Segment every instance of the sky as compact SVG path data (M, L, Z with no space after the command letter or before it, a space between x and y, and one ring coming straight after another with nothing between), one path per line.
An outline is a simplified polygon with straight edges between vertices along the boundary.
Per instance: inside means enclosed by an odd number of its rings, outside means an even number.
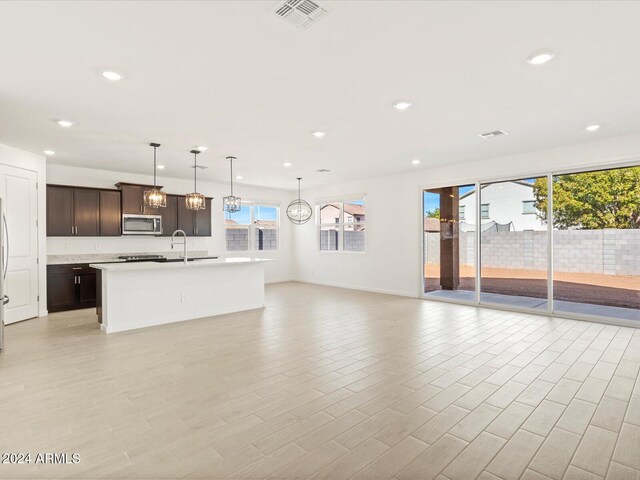
M257 205L254 205L254 220L277 220L277 208ZM242 205L241 210L233 214L225 213L225 219L232 219L241 224L250 224L250 206Z
M425 191L423 192L424 204L424 212L425 216L429 211L432 211L440 206L440 198L439 194L431 193ZM474 189L474 185L468 185L466 186L462 186L459 188L460 196Z
M423 197L424 213L425 215L429 212L439 207L440 203L438 194L430 193L427 191L423 191ZM474 189L476 187L473 185L466 185L459 188L460 195L464 195L466 193ZM524 179L525 182L533 183L535 181L534 177L529 179Z

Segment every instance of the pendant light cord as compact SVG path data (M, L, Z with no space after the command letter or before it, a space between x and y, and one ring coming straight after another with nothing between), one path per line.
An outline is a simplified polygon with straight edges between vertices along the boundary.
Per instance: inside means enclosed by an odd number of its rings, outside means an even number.
M298 200L302 199L301 198L301 191L300 186L301 178L299 178L301 177L297 178L298 182Z
M197 191L197 153L194 152L194 193L198 192Z
M230 170L231 176L230 180L231 190L231 196L233 196L233 157L230 157Z
M154 148L154 190L156 189L157 185L157 180L156 175L157 171L157 167L156 152L157 148L156 146L152 147Z

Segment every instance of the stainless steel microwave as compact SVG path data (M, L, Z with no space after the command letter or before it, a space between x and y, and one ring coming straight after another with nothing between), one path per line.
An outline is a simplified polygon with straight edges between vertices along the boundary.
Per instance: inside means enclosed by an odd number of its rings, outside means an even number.
M156 215L124 214L122 222L122 235L162 235L162 216Z

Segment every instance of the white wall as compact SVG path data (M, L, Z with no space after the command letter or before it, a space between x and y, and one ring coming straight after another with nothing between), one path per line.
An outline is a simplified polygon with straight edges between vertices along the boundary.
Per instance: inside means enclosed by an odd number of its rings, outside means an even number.
M46 182L46 160L44 155L39 155L17 149L6 145L0 144L0 163L11 166L33 171L37 173L38 185L43 186ZM38 256L40 260L39 265L39 281L38 288L40 300L39 305L39 316L46 315L46 260L46 231L45 227L46 223L46 193L43 188L39 188L38 193Z
M263 201L280 205L281 213L279 238L280 244L279 250L274 252L251 252L252 256L275 259L265 268L265 276L268 283L290 280L294 278L292 262L292 242L291 225L286 218L285 208L295 195L291 191L257 187L236 184L234 190L236 194L247 200ZM165 237L51 237L46 239L48 255L103 253L165 252L170 250L170 239ZM121 182L149 184L151 180L149 176L102 170L48 164L47 183L51 184L72 185L102 188L115 188L114 183ZM210 255L225 256L224 218L222 208L222 197L229 194L229 184L198 181L198 190L206 196L214 197L212 204L212 236L204 238L188 238L188 250L207 250ZM193 190L193 180L177 179L159 176L157 181L167 193L184 194ZM232 256L248 256L247 252L234 252Z
M366 253L319 252L317 237L317 208L313 219L308 224L294 228L294 258L297 278L301 281L359 289L385 292L417 297L421 295L422 281L421 257L422 216L421 189L472 183L477 180L486 181L528 178L552 171L559 173L573 169L628 163L640 163L640 135L635 135L591 142L462 165L440 166L411 171L405 174L304 190L301 196L312 204L357 193L366 195ZM484 144L479 144L479 148L486 148Z
M491 184L481 189L481 203L489 205L489 218L481 220L482 224L494 221L500 224L513 223L513 227L516 231L531 230L546 230L546 225L534 214L523 214L523 201L530 201L535 200L532 187L516 182L502 182ZM465 206L465 222L472 225L476 223L475 215L476 201L476 191L460 199L460 206Z

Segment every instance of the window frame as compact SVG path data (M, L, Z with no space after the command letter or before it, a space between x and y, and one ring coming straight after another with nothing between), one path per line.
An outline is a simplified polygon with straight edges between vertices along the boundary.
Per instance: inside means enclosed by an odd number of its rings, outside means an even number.
M281 211L280 204L275 202L270 202L243 200L240 206L249 208L249 224L239 224L239 225L248 229L248 250L229 250L227 247L226 235L227 227L225 222L225 253L251 252L255 253L260 252L278 252L280 249L280 221ZM255 223L255 207L262 207L275 208L277 212L276 219L276 223L274 227L276 231L276 248L268 250L262 249L258 249L256 246L256 233L259 228ZM224 219L226 222L227 218L227 212L225 212ZM229 214L231 218L233 214Z
M490 204L488 203L480 204L480 205L480 216L481 220L484 219L490 219L490 212L489 208ZM485 217L485 212L483 211L483 207L485 207L486 205L486 215Z
M317 248L319 252L326 253L337 253L360 254L366 253L366 194L353 196L317 200L316 205L317 222L316 227ZM365 237L365 245L363 250L346 250L344 247L344 237L345 227L357 228L359 226L365 227L364 233ZM355 201L361 201L365 207L365 221L358 221L354 218L352 222L345 222L344 211L344 204ZM337 229L338 233L337 249L322 249L321 240L321 232L323 228ZM328 205L341 205L337 222L327 223L322 223L321 217L322 207Z
M533 215L537 214L537 210L535 206L535 200L526 200L522 201L523 206L522 213L524 215ZM528 205L529 203L532 207L533 211L529 212L525 211L525 205Z

